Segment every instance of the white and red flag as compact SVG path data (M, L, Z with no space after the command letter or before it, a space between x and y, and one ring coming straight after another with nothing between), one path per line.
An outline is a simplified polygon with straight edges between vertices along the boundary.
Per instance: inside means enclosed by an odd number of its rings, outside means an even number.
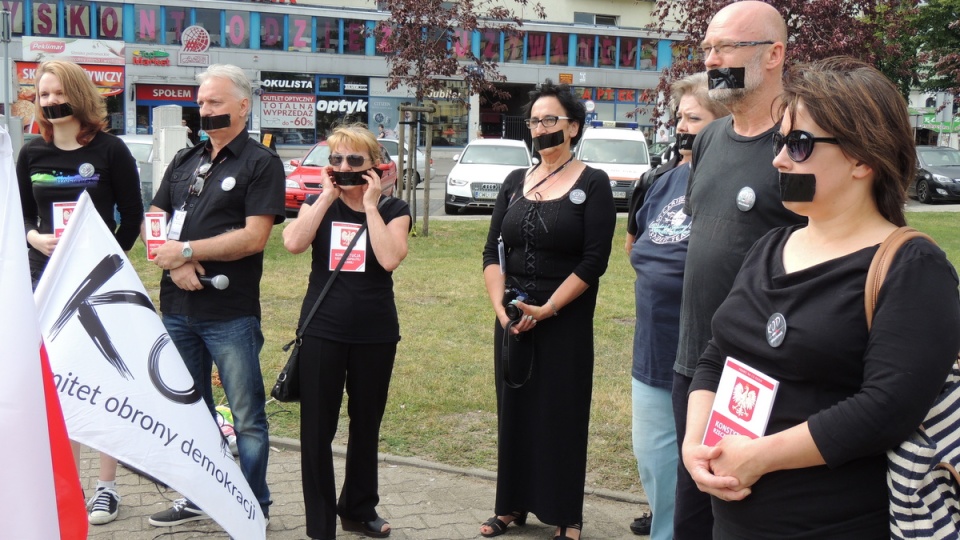
M35 298L39 314L40 327L49 356L56 386L71 439L101 451L148 474L180 492L216 520L233 539L264 540L265 522L259 505L223 437L161 321L137 273L98 214L88 194L83 193L37 287Z
M1 525L3 538L30 540L82 540L87 538L87 520L82 490L45 352L41 344L41 336L32 294L20 200L9 134L0 127L0 261L0 334L2 373L0 377L0 432L5 434L6 442L0 446L0 506L11 512Z

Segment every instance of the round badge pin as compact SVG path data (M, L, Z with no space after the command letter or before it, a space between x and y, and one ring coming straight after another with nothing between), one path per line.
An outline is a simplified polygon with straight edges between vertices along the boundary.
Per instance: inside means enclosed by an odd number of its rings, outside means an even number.
M221 187L223 191L229 191L233 189L236 185L236 181L234 177L226 177L221 183Z
M756 201L756 195L753 189L749 187L743 187L739 192L736 199L736 202L738 209L744 212L751 210L754 206Z
M88 178L92 177L95 173L95 167L90 163L82 163L78 169L79 175L84 178Z
M768 320L766 327L766 337L769 345L775 348L779 347L784 341L787 330L787 325L785 317L780 313L774 313Z
M586 199L586 195L584 191L580 189L576 189L570 192L569 198L571 202L578 205L583 203Z

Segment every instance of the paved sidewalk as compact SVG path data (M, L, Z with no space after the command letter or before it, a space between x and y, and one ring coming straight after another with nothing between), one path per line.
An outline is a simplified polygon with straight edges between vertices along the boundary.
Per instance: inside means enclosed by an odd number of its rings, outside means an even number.
M487 471L457 469L416 459L381 455L379 513L394 527L390 539L445 540L481 538L478 525L491 515L495 491L495 476ZM121 466L118 472L118 490L122 497L118 519L106 525L90 526L88 538L100 540L130 540L227 538L226 533L212 521L197 521L175 527L159 528L149 525L147 519L151 514L169 507L171 501L179 496L174 490L164 489ZM270 540L306 539L301 488L299 441L287 439L272 439L268 479L274 501L266 537ZM639 539L628 528L631 521L648 509L643 499L631 494L600 491L586 494L584 508L584 539ZM552 540L555 528L541 523L532 516L525 527L510 527L505 540L527 539ZM97 453L86 448L81 459L81 477L88 494L94 490L99 460ZM339 486L343 477L344 449L335 447L335 468ZM346 539L365 538L359 534L338 532L338 537Z

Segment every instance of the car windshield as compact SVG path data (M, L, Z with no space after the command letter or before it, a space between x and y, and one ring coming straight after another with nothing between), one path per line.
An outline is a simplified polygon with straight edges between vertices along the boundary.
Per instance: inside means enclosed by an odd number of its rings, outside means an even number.
M634 141L610 139L582 139L580 143L580 159L585 162L608 163L635 165L642 165L650 163L645 145Z
M398 148L398 143L394 141L384 140L379 140L380 144L384 147L391 156L397 154Z
M125 142L134 158L139 162L146 162L150 160L150 154L152 146L152 143L147 143Z
M950 148L942 147L944 148L926 148L918 149L922 160L928 166L940 167L947 166L960 166L960 151Z
M314 147L308 155L304 159L301 165L306 166L312 166L321 167L329 164L329 158L330 150L328 145L319 145Z
M525 148L512 146L486 145L475 145L467 147L460 159L459 162L465 164L491 164L508 165L524 167L529 165L528 155Z

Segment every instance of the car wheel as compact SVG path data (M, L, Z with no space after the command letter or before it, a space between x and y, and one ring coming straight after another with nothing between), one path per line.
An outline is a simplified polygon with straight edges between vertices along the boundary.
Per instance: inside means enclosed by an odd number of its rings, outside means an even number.
M414 190L421 182L420 176L418 172L414 171L413 176L414 174ZM407 178L409 175L409 173L404 173L404 180L401 189L406 190L407 188Z
M929 183L925 180L922 179L917 182L916 188L917 198L920 203L927 204L932 204L932 196Z
M445 214L450 215L457 215L460 213L460 209L458 206L447 203L445 203L444 208Z

